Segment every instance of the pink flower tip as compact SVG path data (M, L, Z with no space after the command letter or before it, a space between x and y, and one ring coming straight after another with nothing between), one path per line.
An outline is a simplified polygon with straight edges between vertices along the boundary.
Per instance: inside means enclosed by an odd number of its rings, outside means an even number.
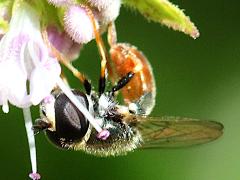
M30 173L29 176L32 180L40 180L41 178L40 174L38 173Z
M194 39L198 38L200 35L199 31L197 30L199 29L195 29L191 34L191 37Z
M106 129L102 130L102 131L98 133L97 138L102 140L106 140L110 135L110 132L107 130Z

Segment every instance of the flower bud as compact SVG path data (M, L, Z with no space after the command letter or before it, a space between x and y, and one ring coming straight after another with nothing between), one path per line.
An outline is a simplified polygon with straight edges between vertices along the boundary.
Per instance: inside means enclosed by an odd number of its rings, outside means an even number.
M88 0L89 3L93 6L98 8L99 10L108 8L110 6L112 6L110 5L116 1L114 0Z
M57 7L64 6L68 5L73 4L73 1L71 0L47 0L49 3L55 5Z
M48 38L49 40L54 47L60 52L69 60L71 61L77 59L80 53L80 48L81 50L82 45L77 43L73 41L70 37L65 31L61 31L56 27L52 25L51 25L47 27Z
M73 38L73 40L80 44L87 43L93 39L94 39L94 34L93 25L89 16L88 16L86 8L81 6L70 6L65 13L64 20L64 25L65 29L69 35Z
M121 1L119 0L116 0L109 2L105 8L102 8L97 11L97 14L96 12L99 22L101 22L103 24L108 24L110 22L114 21L118 17L120 10L121 5Z

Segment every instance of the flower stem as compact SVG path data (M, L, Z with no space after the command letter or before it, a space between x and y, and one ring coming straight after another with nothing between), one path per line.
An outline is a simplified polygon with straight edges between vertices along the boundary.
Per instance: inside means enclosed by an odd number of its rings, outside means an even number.
M32 119L31 115L30 108L24 108L23 111L24 118L25 122L25 126L27 134L28 142L30 151L30 155L32 170L33 173L37 173L37 169L36 152L35 141L34 134L32 128Z

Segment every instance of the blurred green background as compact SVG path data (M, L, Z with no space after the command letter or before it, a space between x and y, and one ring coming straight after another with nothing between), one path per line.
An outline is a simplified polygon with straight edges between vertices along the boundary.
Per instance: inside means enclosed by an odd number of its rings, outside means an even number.
M37 147L38 167L43 179L52 180L63 180L67 179L74 180L91 180L102 179L106 180L119 179L160 180L240 180L240 57L240 51L239 34L240 30L239 19L239 2L235 1L214 0L210 1L186 1L174 0L173 2L186 10L185 12L198 27L201 33L200 38L194 40L184 34L170 30L158 24L149 22L137 13L124 8L121 9L121 14L117 21L118 38L120 42L128 42L136 46L145 53L152 65L157 85L157 102L152 116L169 115L191 117L195 118L216 120L223 123L225 127L224 134L219 140L204 145L180 149L164 149L140 151L136 151L125 156L112 158L100 158L88 155L81 152L61 151L49 144L43 134L37 135ZM27 176L30 171L30 164L28 147L21 110L12 107L8 114L0 114L1 121L0 140L1 144L0 155L0 180L19 180L28 179ZM74 65L89 76L95 86L97 85L99 66L99 58L95 44L92 42L83 49L80 59ZM73 87L81 88L77 80L73 78L69 81ZM33 109L34 118L38 117L38 109ZM67 72L68 77L72 77L71 73Z

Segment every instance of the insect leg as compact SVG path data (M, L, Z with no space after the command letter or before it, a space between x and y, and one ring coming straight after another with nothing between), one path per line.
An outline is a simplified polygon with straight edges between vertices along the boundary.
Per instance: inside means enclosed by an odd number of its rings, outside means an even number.
M51 124L46 122L45 121L41 119L37 119L35 122L35 123L32 127L33 132L34 130L34 135L38 134L38 133L47 129L51 127Z
M111 22L108 27L108 32L107 39L108 37L108 42L110 46L111 47L117 43L117 36L115 24L114 22Z
M92 23L95 37L97 45L101 58L101 69L99 83L99 96L105 91L106 81L106 75L107 67L106 69L107 61L107 52L102 39L98 30L97 27L96 21L93 14L92 10L87 7L86 6L86 10L89 17Z
M112 94L115 94L113 93L119 90L125 86L134 76L134 73L132 72L130 72L128 73L120 79L116 85L114 86L113 87L111 91Z
M60 76L65 83L65 84L69 84L66 76L64 72L62 71L60 75Z

